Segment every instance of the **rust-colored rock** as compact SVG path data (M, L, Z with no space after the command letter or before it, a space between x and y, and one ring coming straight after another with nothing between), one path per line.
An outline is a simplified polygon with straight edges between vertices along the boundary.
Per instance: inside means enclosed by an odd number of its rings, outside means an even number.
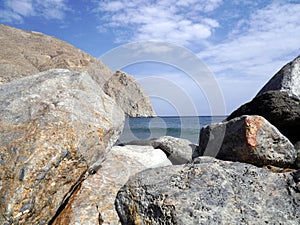
M201 155L212 156L223 160L244 162L260 166L272 165L284 168L295 167L297 157L297 153L291 142L284 136L280 133L278 129L268 122L267 120L260 116L242 116L225 122L217 123L206 126L201 129L198 153L194 156Z
M1 193L0 224L49 224L62 207L78 190L82 181L87 178L90 172L97 170L105 155L119 136L123 126L124 116L121 110L110 97L106 95L92 79L86 73L74 72L60 69L45 72L17 80L0 86L0 181Z

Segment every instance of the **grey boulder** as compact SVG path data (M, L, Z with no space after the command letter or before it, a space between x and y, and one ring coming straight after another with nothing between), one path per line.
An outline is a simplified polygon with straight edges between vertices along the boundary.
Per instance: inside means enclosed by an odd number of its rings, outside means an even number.
M26 77L0 86L0 155L1 205L0 224L51 224L64 206L81 185L82 181L97 170L113 144L119 138L124 122L124 113L109 96L105 94L88 74L61 69L57 69Z
M299 56L295 58L295 59L284 66L280 71L276 73L266 85L261 89L257 95L258 96L262 94L263 93L270 91L283 91L288 93L288 95L299 100L300 100L300 54Z
M193 152L196 148L196 145L195 145L188 140L185 139L168 136L162 136L162 137L155 139L151 140L151 144L154 148L158 148L162 150L167 154L168 158L172 163L173 165L177 165L186 163L191 161L192 159Z
M248 164L233 162L220 161L212 158L205 157L201 157L196 160L195 164L189 164L150 169L141 172L131 177L127 183L119 191L116 198L116 208L121 220L122 224L242 224L260 224L264 223L275 224L300 224L299 210L300 198L300 186L297 173L289 173L279 174Z
M294 167L297 156L296 150L290 141L278 131L279 130L267 121L267 120L260 116L242 116L229 121L209 125L202 128L200 132L199 151L199 155L212 156L223 160L244 162L259 166L271 165L281 167Z

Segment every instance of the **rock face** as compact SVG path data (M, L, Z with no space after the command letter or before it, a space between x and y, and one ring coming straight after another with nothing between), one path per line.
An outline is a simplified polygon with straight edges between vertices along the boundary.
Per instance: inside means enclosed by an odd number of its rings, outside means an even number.
M88 74L59 69L60 70L52 70L17 80L0 86L0 160L1 168L0 172L1 188L1 205L0 224L51 224L59 212L78 190L83 180L97 170L105 155L119 136L123 128L124 118L123 112L108 95L104 93Z
M0 43L1 47L0 58L0 83L6 83L19 78L40 72L58 68L67 69L74 71L87 72L98 84L102 88L106 86L104 89L105 93L114 98L116 102L120 105L124 112L130 116L154 116L155 114L152 108L149 98L144 92L140 86L133 77L120 73L113 74L111 70L104 64L100 60L95 58L67 43L56 38L45 35L41 33L24 31L11 27L0 24Z
M197 160L197 164L190 164L158 168L146 170L131 177L129 181L120 190L117 195L116 202L116 208L121 219L122 224L245 224L249 223L258 224L266 223L273 224L299 224L300 184L295 182L297 174L290 173L276 174L268 171L248 164L219 161L214 159L204 157Z
M290 96L296 98L300 101L300 54L299 56L289 63L282 68L279 72L275 74L272 78L259 92L257 96L261 95L263 93L270 91L283 91L287 92Z
M227 119L228 120L244 115L258 115L262 116L279 129L282 134L283 134L293 143L300 141L299 131L300 123L300 101L295 98L291 98L286 92L270 91L259 95L250 102L245 104L232 113Z
M132 77L125 73L118 70L104 85L104 91L109 95L114 98L121 108L125 111L128 116L133 117L151 117L156 115L151 105L150 99L145 93L140 85Z
M195 150L196 146L189 141L185 139L177 138L169 136L162 136L162 137L152 140L151 143L154 148L158 148L163 150L167 155L169 160L171 161L173 165L178 165L186 163L191 161L192 159L193 151Z
M279 130L262 117L258 116L243 116L231 120L227 122L223 122L209 125L201 129L199 145L200 155L203 153L208 156L213 156L219 159L231 161L236 161L248 163L259 166L270 165L281 167L293 167L297 157L297 153L290 141L278 131ZM220 142L221 146L217 146Z
M2 47L0 55L0 83L6 83L16 79L52 69L60 68L75 71L88 72L91 77L101 86L112 76L111 70L99 60L95 58L67 43L58 39L36 32L29 32L0 24L0 43Z
M97 171L95 175L88 177L82 184L80 189L64 210L55 221L54 224L117 224L121 224L114 205L116 195L118 191L127 181L131 175L146 169L166 165L171 165L166 156L161 150L155 149L149 146L123 146L125 147L114 146L101 165L101 168Z

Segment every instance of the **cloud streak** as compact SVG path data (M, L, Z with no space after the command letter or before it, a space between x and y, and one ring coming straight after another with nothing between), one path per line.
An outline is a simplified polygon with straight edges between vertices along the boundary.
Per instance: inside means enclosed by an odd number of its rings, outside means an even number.
M233 70L241 75L257 77L258 76L270 76L278 70L286 63L294 58L300 51L300 4L293 4L276 2L258 10L251 14L248 20L239 21L238 24L244 24L232 30L227 40L219 44L213 44L198 55L212 68L215 73L225 76L230 76Z
M188 45L194 43L198 43L210 37L214 29L218 27L219 23L215 20L205 15L205 13L212 11L220 5L222 1L220 0L206 0L202 1L190 0L181 1L171 0L152 1L140 0L122 0L118 1L94 1L98 4L95 12L101 14L101 19L103 23L98 29L102 31L109 28L119 34L119 39L116 40L121 42L134 41L139 41L150 40L171 42L187 46ZM126 32L122 29L126 26Z
M49 20L54 19L60 20L64 19L66 11L69 11L68 6L67 8L66 0L4 0L3 2L4 8L0 12L0 17L1 21L13 23L17 22L22 23L25 18L30 17L42 17Z

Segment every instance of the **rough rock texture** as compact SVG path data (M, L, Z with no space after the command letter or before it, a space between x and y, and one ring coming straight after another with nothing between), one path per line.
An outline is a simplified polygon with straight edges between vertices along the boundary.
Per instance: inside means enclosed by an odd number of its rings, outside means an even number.
M189 141L185 139L177 138L169 136L162 136L162 137L152 140L151 143L154 148L158 148L163 150L167 155L169 160L171 161L173 165L177 165L186 163L191 161L192 159L193 151L195 150L196 146L192 143Z
M283 91L287 92L290 96L296 98L300 101L300 55L292 61L290 62L286 65L278 72L274 75L271 79L259 92L257 96L268 91Z
M206 126L201 129L200 136L199 147L200 155L203 153L208 156L212 156L223 160L245 162L259 166L270 165L281 167L289 167L294 166L297 156L296 150L289 140L279 132L277 128L276 128L261 116L242 116L226 122L217 123ZM220 142L222 146L215 146Z
M124 122L124 114L111 98L104 93L88 74L59 69L45 72L8 83L0 86L0 181L1 193L0 224L26 224L51 224L54 218L77 190L81 183L85 179L98 168L105 155L119 136Z
M121 108L125 111L128 116L133 117L151 117L156 115L151 105L150 99L145 93L140 85L132 77L125 73L118 70L104 85L104 91L109 95L114 98Z
M29 32L0 24L0 43L1 47L0 60L0 83L6 83L13 80L40 72L58 68L84 72L88 72L91 77L101 86L112 76L111 70L99 60L63 41L37 32Z
M88 72L91 77L98 83L101 88L106 84L105 93L114 98L116 102L120 105L124 112L130 116L155 116L154 112L148 96L145 94L140 85L136 82L134 78L128 75L124 76L114 75L110 69L100 60L95 58L67 43L63 41L41 33L25 31L0 24L0 43L1 47L0 56L0 83L6 83L13 80L40 72L58 68L67 69L74 71Z
M114 203L117 192L127 181L131 175L146 169L166 165L171 165L171 161L168 161L164 153L160 150L154 149L149 146L126 146L124 147L114 146L95 175L91 176L83 182L80 189L70 202L63 212L59 215L54 224L105 224L120 224L119 218L115 209Z
M274 91L270 91L260 95L256 97L250 102L245 104L233 112L227 119L227 120L244 115L258 115L262 116L279 129L282 134L283 134L293 143L300 141L299 129L300 125L300 101L294 98L292 98L285 92Z
M131 177L129 181L119 190L116 200L116 208L123 224L242 224L300 224L299 208L300 202L300 183L296 184L297 178L297 173L292 173L276 174L260 168L247 164L235 162L226 162L204 157L197 160L197 164L190 164L158 168L146 170Z

